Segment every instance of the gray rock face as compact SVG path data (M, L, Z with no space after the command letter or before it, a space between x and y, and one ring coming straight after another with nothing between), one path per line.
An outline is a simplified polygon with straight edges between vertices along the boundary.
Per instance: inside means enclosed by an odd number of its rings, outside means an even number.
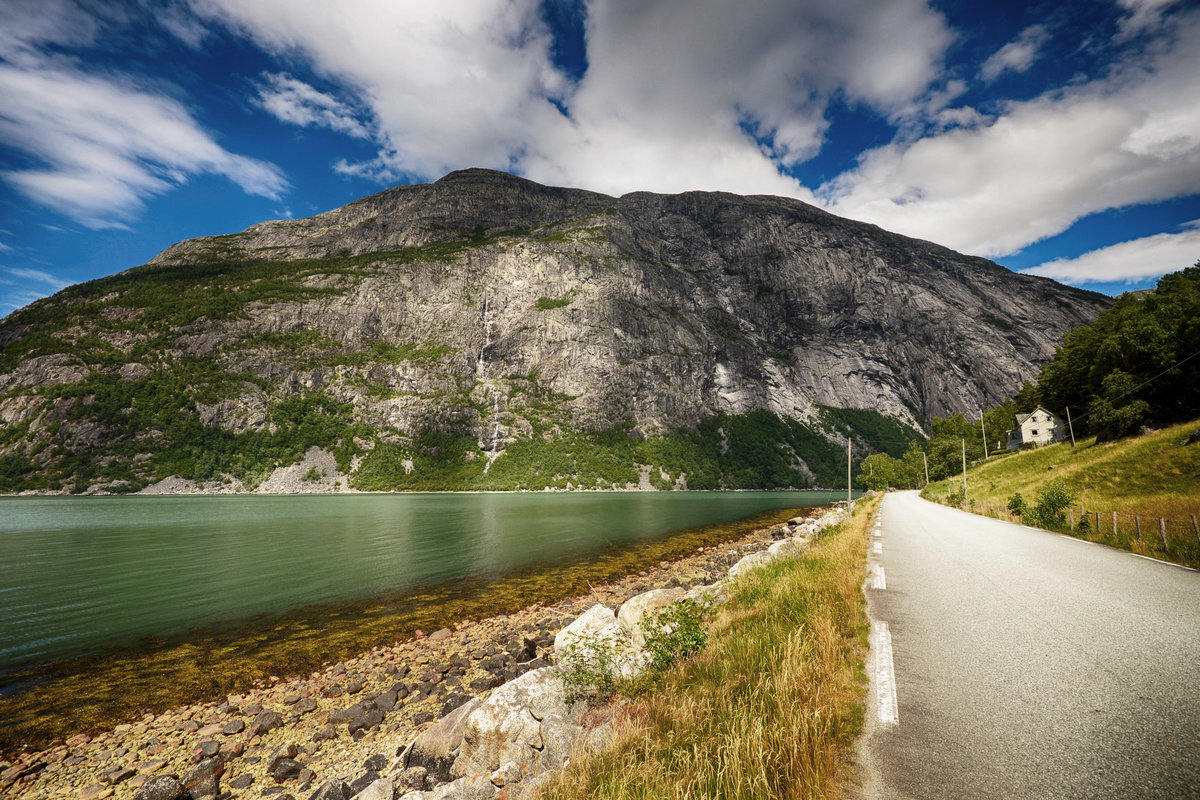
M405 769L421 767L425 769L425 774L432 777L436 782L448 782L451 777L451 768L457 756L465 732L468 716L480 706L483 701L474 698L441 719L438 723L423 731L417 736L408 752L404 764Z
M197 399L189 407L203 425L235 432L271 430L271 403L316 389L351 408L385 442L433 430L474 436L488 454L533 434L538 405L553 396L558 414L576 429L602 429L632 421L635 433L651 434L684 428L720 412L740 414L761 410L796 419L812 418L815 404L873 409L910 422L996 403L1034 375L1066 332L1094 317L1110 300L842 218L788 198L697 192L669 196L640 192L618 197L544 186L497 172L465 169L428 185L397 187L309 219L261 223L239 234L186 241L166 249L149 264L160 272L197 265L294 262L292 285L306 296L270 295L229 316L201 317L169 331L143 330L127 280L95 287L107 326L84 319L57 334L64 353L0 360L0 419L29 426L29 438L5 446L23 454L53 416L70 412L37 393L39 387L82 382L93 369L73 354L74 342L97 336L124 353L153 334L157 352L109 371L128 382L199 356L232 377L222 397ZM54 434L69 448L98 447L112 433L84 417ZM22 340L40 330L18 312L0 323L0 340L18 354ZM67 314L77 300L57 295L34 306Z
M581 729L565 703L565 689L554 668L548 667L529 672L497 689L467 717L459 752L451 771L452 776L465 777L490 774L509 762L529 764L532 774L560 767L569 756Z
M617 621L627 637L631 640L633 646L639 650L645 647L645 634L643 622L646 614L656 612L683 598L686 590L679 588L668 588L646 592L630 598L621 605L617 615Z

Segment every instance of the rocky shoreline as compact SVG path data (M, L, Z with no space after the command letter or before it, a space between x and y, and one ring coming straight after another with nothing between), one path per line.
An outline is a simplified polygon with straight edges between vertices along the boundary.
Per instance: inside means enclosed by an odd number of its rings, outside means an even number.
M708 586L727 577L731 569L763 561L793 542L797 531L810 535L822 524L797 518L789 524L759 529L731 543L698 549L695 553L551 605L534 605L512 614L467 622L370 651L306 676L273 676L247 693L150 715L94 736L80 734L53 748L0 757L0 796L37 800L52 798L170 800L183 796L199 800L251 798L338 800L389 800L406 792L434 788L430 769L416 768L406 749L420 733L425 741L447 726L448 720L480 705L478 698L536 679L554 661L555 635L598 604L614 610L631 598L654 590ZM531 788L530 765L511 762L455 791L450 783L419 797L511 797Z

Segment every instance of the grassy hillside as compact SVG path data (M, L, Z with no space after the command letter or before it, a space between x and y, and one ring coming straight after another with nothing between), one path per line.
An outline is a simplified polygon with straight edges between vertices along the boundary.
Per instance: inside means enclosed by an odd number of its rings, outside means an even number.
M1189 435L1200 427L1200 419L1146 435L1097 444L1095 439L1080 440L1074 449L1068 442L1027 451L978 464L968 469L968 506L973 510L1007 517L1010 498L1019 493L1029 506L1052 481L1060 480L1072 498L1072 513L1063 527L1078 536L1152 556L1200 567L1200 542L1192 526L1192 514L1200 518L1200 443L1187 444ZM961 474L930 485L924 495L945 502L961 490ZM1167 546L1163 546L1158 523L1159 517L1167 521ZM1080 508L1086 511L1087 526L1080 530ZM1119 514L1115 536L1112 527L1112 512ZM1139 521L1143 530L1140 543L1136 532ZM1102 513L1098 530L1094 513Z

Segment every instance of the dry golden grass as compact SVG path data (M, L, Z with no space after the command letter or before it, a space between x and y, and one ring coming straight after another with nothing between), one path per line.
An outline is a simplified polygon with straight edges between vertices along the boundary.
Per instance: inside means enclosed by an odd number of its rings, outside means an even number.
M868 644L863 592L867 521L879 500L863 501L854 519L828 534L802 557L774 563L741 577L734 583L734 596L715 621L711 644L698 658L673 668L660 678L652 691L626 711L614 748L603 754L576 760L549 785L542 796L554 800L607 799L677 800L773 798L841 798L847 783L853 743L862 726L865 692L864 655Z
M1185 444L1190 433L1200 427L1200 419L1142 436L1097 445L1093 439L1081 440L1073 449L1069 442L1035 449L972 467L968 471L968 492L974 510L999 509L998 516L1010 517L1004 510L1010 497L1018 492L1032 505L1040 488L1053 479L1061 479L1074 494L1073 517L1077 523L1081 506L1087 513L1089 529L1073 534L1143 554L1200 567L1200 543L1190 519L1194 515L1200 518L1200 444ZM929 486L924 495L939 500L961 487L961 475ZM1158 528L1159 517L1167 521L1168 546L1163 547ZM1111 529L1111 512L1118 512L1118 530L1114 536ZM1137 539L1135 516L1143 525L1142 539ZM1095 512L1101 512L1101 531L1095 530Z

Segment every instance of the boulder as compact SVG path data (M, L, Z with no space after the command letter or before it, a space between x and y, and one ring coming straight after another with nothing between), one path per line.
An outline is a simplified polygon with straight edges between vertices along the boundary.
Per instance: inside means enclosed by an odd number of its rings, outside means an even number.
M359 800L393 800L395 793L395 786L391 780L384 778L379 778L370 784L355 796Z
M771 562L773 559L771 555L765 551L755 553L751 553L741 559L729 569L729 577L735 577L745 571L759 567Z
M194 800L215 800L220 793L219 780L224 771L224 764L221 758L215 757L200 762L184 776L181 782L183 790Z
M142 785L133 796L134 800L180 800L184 795L184 788L176 777L172 775L163 775L149 778Z
M318 788L307 800L349 800L353 796L349 785L343 780L335 778L327 781Z
M532 774L560 767L571 754L571 749L583 730L566 704L564 684L552 666L528 672L498 689L467 716L461 745L451 771L454 777L490 774L509 761L529 765Z
M283 725L283 719L281 714L274 711L265 710L258 713L250 725L247 730L247 740L260 735Z
M418 735L409 748L403 763L405 769L421 767L438 782L450 781L452 768L462 743L468 717L483 703L479 698L473 698Z
M596 604L566 627L557 633L554 640L555 656L561 661L564 656L564 649L580 637L596 635L606 639L610 639L616 644L620 644L625 637L617 621L615 613L604 605Z
M660 610L684 598L686 592L680 587L648 591L630 598L621 606L617 615L617 621L623 632L631 641L634 648L641 651L645 646L645 634L643 628L643 621L646 614Z
M767 551L773 558L778 559L792 557L799 555L801 551L793 539L789 538L774 543L769 547Z

